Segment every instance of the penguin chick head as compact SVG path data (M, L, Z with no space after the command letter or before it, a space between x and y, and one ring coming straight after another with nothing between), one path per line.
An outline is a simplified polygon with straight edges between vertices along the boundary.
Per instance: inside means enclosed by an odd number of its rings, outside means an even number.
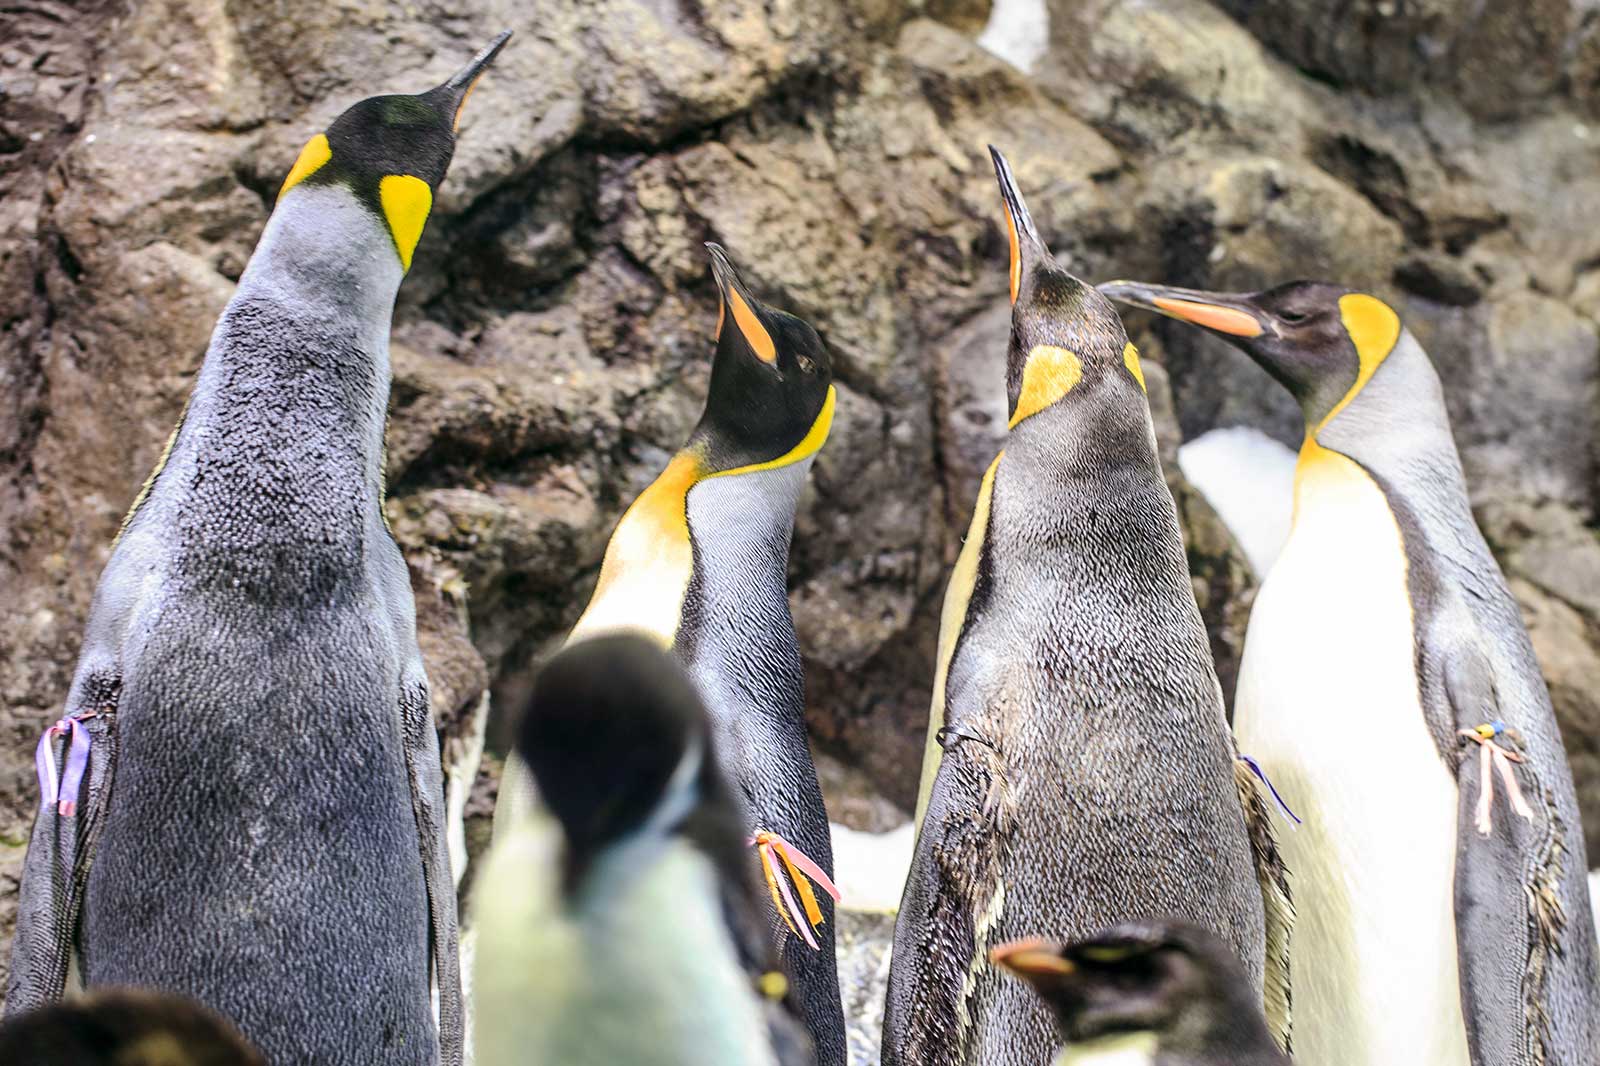
M1070 944L1035 939L1007 943L991 950L991 962L1029 983L1053 1013L1063 1036L1071 1044L1123 1034L1157 1033L1163 1048L1189 1047L1198 1049L1219 1038L1235 1044L1243 1037L1271 1039L1244 968L1227 945L1207 931L1180 921L1144 921L1121 924L1088 940ZM1240 1033L1241 1019L1254 1019L1261 1032Z
M438 86L419 95L389 95L372 97L354 104L305 145L278 193L280 204L298 187L343 186L388 225L403 266L408 269L436 192L451 162L461 115L478 79L512 34L505 30L458 72Z
M84 998L57 1003L7 1020L0 1028L0 1062L48 1066L265 1066L265 1059L225 1020L192 1000L130 988L96 992Z
M1118 387L1145 386L1138 358L1112 305L1089 285L1059 266L1036 228L1006 158L991 145L990 150L1004 204L1009 247L1010 292L1013 309L1007 369L1009 428L1059 401L1086 379L1116 382Z
M596 860L613 847L651 836L686 838L708 856L722 877L746 885L750 869L743 841L744 818L716 758L708 715L693 685L675 659L652 642L634 634L615 634L579 641L555 656L537 675L515 746L535 777L540 798L561 825L566 840L564 885L569 893L577 889Z
M1373 296L1329 283L1298 280L1255 293L1212 292L1113 280L1098 287L1109 298L1202 327L1244 351L1296 396L1313 433L1355 397L1396 345L1402 331L1399 317L1390 306Z
M725 473L749 467L780 467L811 456L824 444L831 425L835 401L829 354L815 330L802 319L757 301L720 245L707 243L719 296L716 346L705 413L691 437L691 447L699 447L706 473Z

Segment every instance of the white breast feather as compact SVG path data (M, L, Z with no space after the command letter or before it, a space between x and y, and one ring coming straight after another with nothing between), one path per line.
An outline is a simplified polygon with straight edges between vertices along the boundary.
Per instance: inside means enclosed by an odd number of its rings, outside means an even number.
M1241 752L1256 757L1306 824L1278 837L1292 878L1297 916L1293 948L1295 1060L1298 1066L1467 1066L1460 998L1453 902L1457 791L1424 722L1414 670L1412 617L1400 531L1379 488L1356 464L1331 452L1303 466L1293 532L1253 607L1234 722Z

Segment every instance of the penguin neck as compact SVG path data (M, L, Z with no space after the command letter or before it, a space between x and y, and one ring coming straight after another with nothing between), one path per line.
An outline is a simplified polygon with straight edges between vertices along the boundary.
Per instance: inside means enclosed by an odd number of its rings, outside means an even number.
M784 586L786 579L786 562L792 534L795 510L812 458L808 457L784 466L747 472L703 477L688 492L686 513L695 551L696 579L703 582L753 573L766 582Z
M390 381L388 337L392 307L403 272L386 227L343 189L317 186L294 188L274 212L233 297L219 319L166 467L181 476L161 478L152 488L152 503L170 498L183 511L214 519L197 525L188 543L207 553L212 539L243 527L253 529L261 542L354 558L380 518L384 429Z
M312 477L358 478L376 502L380 488L383 434L390 381L389 334L393 307L403 271L386 226L342 187L297 186L274 212L227 308L219 321L198 379L178 448L198 444L199 431L207 430L205 449L250 448L287 423L307 439L339 437L341 448L321 456ZM260 438L248 433L253 428L264 430Z
M1008 436L1004 449L1006 467L1015 472L1026 472L1027 498L1017 502L1031 514L1066 518L1078 513L1077 501L1128 491L1140 476L1129 472L1154 473L1151 484L1160 482L1153 426L1139 389L1129 380L1125 389L1110 386L1107 381L1087 378L1060 400L1017 423ZM1035 518L1022 525L1041 534L1050 529Z
M1391 491L1415 491L1460 500L1464 509L1467 492L1459 455L1450 428L1441 384L1431 361L1409 331L1403 331L1393 350L1365 385L1319 425L1309 427L1296 467L1295 500L1297 511L1304 494L1314 490L1318 477L1329 461L1340 455L1352 460Z
M295 187L273 213L240 281L235 301L274 302L291 309L297 317L319 324L326 333L344 336L387 354L387 334L397 293L405 273L387 225L343 186L301 186Z

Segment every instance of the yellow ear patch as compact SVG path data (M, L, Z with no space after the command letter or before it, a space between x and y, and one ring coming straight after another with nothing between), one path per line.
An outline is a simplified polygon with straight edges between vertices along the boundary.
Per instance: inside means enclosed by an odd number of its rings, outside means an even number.
M1325 426L1365 387L1398 342L1402 326L1397 313L1385 303L1372 296L1360 293L1351 293L1340 297L1339 304L1342 322L1356 349L1359 361L1358 377L1353 387L1328 414L1317 428Z
M733 319L746 341L757 356L763 361L770 364L776 364L775 345L770 335L759 319L746 303L736 288L729 286L725 297L731 305Z
M1129 341L1125 346L1123 354L1124 365L1136 380L1142 391L1148 393L1147 387L1136 347Z
M410 175L389 175L381 179L379 186L379 199L404 269L409 270L414 252L431 209L432 192L427 183L421 179Z
M1008 429L1013 428L1025 419L1056 402L1066 395L1082 379L1082 363L1078 356L1066 349L1051 345L1038 345L1029 352L1024 369L1021 389L1016 407L1008 423Z
M1015 304L1019 295L1021 266L1019 240L1014 221L1007 210L1006 219L1009 242L1009 274L1010 296L1011 302Z
M293 187L327 163L332 155L331 148L325 134L317 134L305 145L282 185L278 195L279 199Z
M1361 366L1358 388L1365 384L1381 363L1393 349L1399 338L1401 326L1397 313L1385 303L1369 295L1352 292L1340 298L1339 303L1342 321L1356 347Z

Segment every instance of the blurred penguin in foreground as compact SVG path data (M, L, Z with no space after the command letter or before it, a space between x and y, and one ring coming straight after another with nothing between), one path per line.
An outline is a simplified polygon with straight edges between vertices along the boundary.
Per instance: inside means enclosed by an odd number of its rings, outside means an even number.
M718 763L706 711L692 685L670 655L638 636L612 635L573 644L540 673L517 738L517 752L531 770L542 804L499 835L474 896L479 941L475 974L476 1060L479 1066L582 1066L700 1064L707 1066L782 1066L810 1061L805 1037L783 1003L788 991L770 948L745 838L745 817Z
M0 1026L0 1064L34 1066L265 1066L265 1060L229 1023L199 1004L177 997L136 990L112 990L36 1010L14 1018Z
M1178 920L1128 922L1084 941L1068 945L1044 940L1017 941L996 947L990 955L996 965L1028 983L1053 1015L1063 1044L1055 1066L1289 1066L1267 1027L1253 983L1228 945L1204 929Z

